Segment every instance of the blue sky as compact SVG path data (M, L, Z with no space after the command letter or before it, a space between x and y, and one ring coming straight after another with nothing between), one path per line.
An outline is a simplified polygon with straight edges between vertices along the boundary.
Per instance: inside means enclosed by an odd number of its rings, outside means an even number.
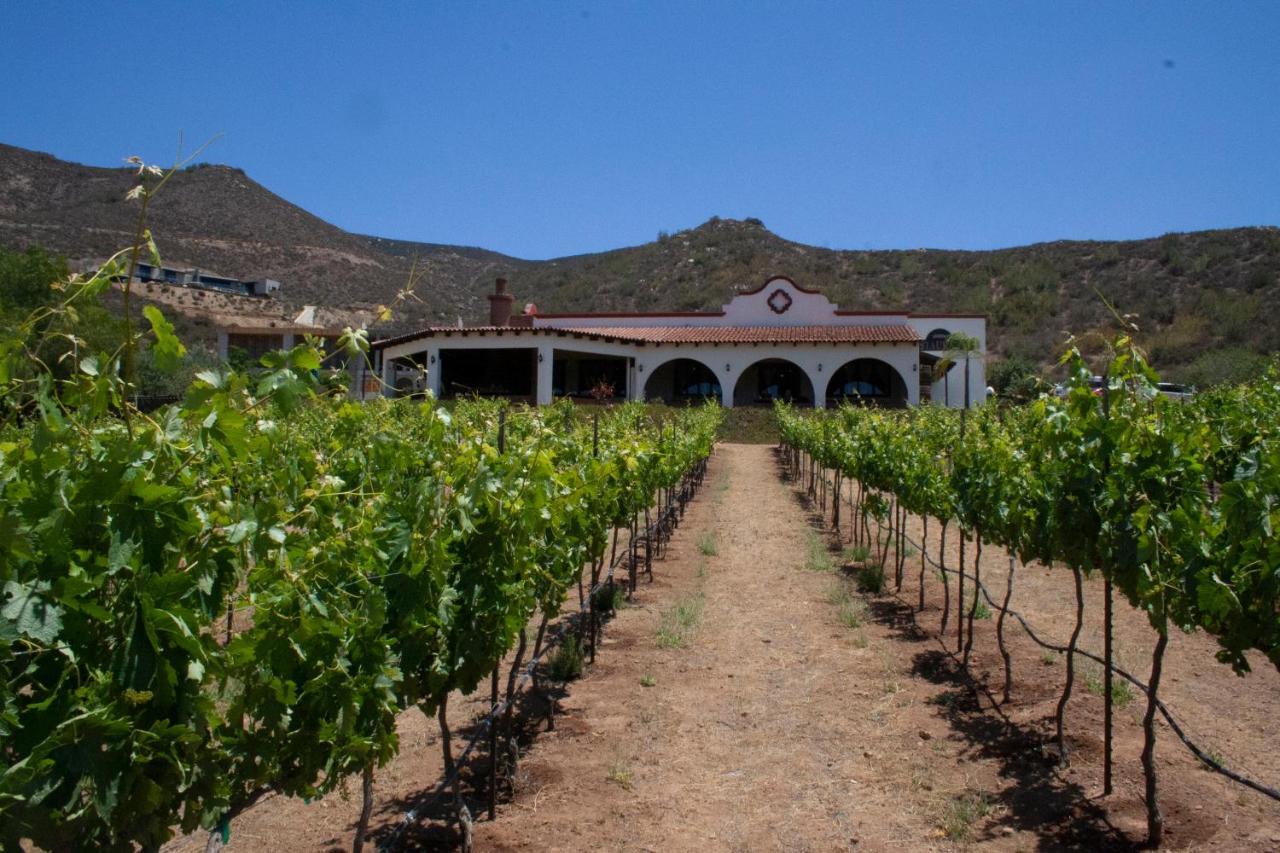
M783 237L833 248L986 248L1065 238L1132 238L1179 230L1280 223L1280 3L711 3L250 3L118 4L9 2L0 7L0 141L95 165L116 165L129 153L171 162L181 130L188 148L222 133L200 159L237 165L271 190L345 229L390 237L481 246L540 259L631 245L719 216L759 218Z

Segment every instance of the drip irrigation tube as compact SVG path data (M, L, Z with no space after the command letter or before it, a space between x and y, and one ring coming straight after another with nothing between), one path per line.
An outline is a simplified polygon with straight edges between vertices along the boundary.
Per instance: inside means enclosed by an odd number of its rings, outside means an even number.
M1209 769L1276 801L1280 801L1280 790L1257 781L1227 767L1212 757L1191 739L1163 701L1157 698L1155 702L1156 707L1185 747ZM1067 653L1067 647L1049 642L1040 638L1022 615L1013 609L1006 609L997 604L983 584L975 580L975 584L991 607L1015 619L1033 641L1042 648L1060 653ZM963 574L967 578L973 580L972 575L941 565L929 555L927 550L908 535L904 535L905 541L920 552L927 563L939 570L955 575ZM1149 694L1148 685L1124 669L1113 665L1112 672L1122 677L1144 693ZM1077 646L1076 653L1105 666L1105 660L1100 656ZM881 531L887 529L884 523L876 519L877 525Z

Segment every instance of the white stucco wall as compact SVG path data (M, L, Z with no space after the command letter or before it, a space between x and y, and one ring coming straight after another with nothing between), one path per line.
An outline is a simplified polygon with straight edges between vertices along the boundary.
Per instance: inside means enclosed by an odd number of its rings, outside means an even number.
M985 400L986 394L985 354L987 350L986 327L986 318L981 316L940 314L935 315L914 314L909 317L909 324L925 339L934 330L943 329L950 333L961 332L977 339L980 345L979 350L984 354L970 360L969 365L970 399L971 405L979 405ZM949 384L950 407L957 408L964 406L964 386L965 364L959 363L948 372L946 383L941 378L932 385L930 400L939 405L946 403L948 384Z
M771 358L788 360L803 370L812 385L816 404L824 404L827 384L840 366L859 358L879 359L894 368L905 382L909 405L920 403L919 345L914 343L887 344L738 343L664 344L598 341L554 329L618 327L706 327L908 325L923 338L937 327L974 336L986 351L986 322L983 316L892 313L840 313L837 306L820 293L807 293L785 278L774 278L756 291L737 294L720 313L652 314L534 315L534 328L490 332L442 330L380 350L385 374L391 380L389 364L395 358L419 354L427 365L428 388L439 394L439 350L536 348L543 358L538 364L536 395L538 403L550 403L553 357L556 350L634 359L627 369L627 399L643 399L645 383L662 364L677 358L691 358L705 364L721 383L724 405L732 407L735 384L754 363ZM986 379L983 358L975 358L969 366L972 405L980 404L985 396ZM964 365L958 365L950 372L951 406L963 405ZM922 390L936 403L943 403L943 382ZM768 305L772 296L775 306L785 304L785 310L777 312Z
M533 315L535 328L560 327L596 328L613 326L630 328L656 326L708 327L743 326L872 325L907 324L909 315L903 312L841 312L838 306L820 293L806 292L786 278L774 277L760 289L738 294L718 312L696 312L644 314L563 314ZM786 297L778 297L774 304L787 306L780 314L772 309L769 300L778 291L782 291Z
M815 406L825 405L827 387L833 374L846 363L861 358L872 358L886 362L898 372L906 385L909 405L919 404L918 359L918 348L913 344L863 344L849 345L777 344L698 344L647 346L636 357L637 376L642 395L644 382L663 364L678 358L688 358L702 363L710 369L721 385L723 406L732 407L734 392L738 381L751 366L768 359L782 359L797 365L805 374L814 390Z
M427 365L428 390L439 395L439 356L441 349L537 349L542 358L538 364L537 401L541 404L551 403L551 373L555 352L562 351L635 359L628 367L627 399L644 399L644 385L657 369L674 359L687 358L703 363L716 377L722 387L723 405L732 408L734 391L740 378L751 366L767 359L783 359L796 365L805 373L814 390L815 404L824 404L827 387L833 374L846 363L861 358L879 359L894 368L904 381L909 405L919 404L918 347L914 344L647 344L643 346L532 333L507 332L501 335L486 333L432 337L395 345L381 350L381 372L388 396L394 384L392 365L396 358L422 354Z

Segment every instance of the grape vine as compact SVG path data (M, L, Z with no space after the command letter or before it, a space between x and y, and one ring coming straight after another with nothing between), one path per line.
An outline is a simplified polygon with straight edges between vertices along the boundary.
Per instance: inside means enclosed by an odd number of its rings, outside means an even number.
M448 696L475 691L516 645L531 620L555 617L585 566L600 566L613 527L629 523L710 453L721 416L715 407L687 410L656 424L639 404L609 409L592 425L565 402L542 410L512 409L497 403L348 402L324 395L325 358L316 341L267 355L256 372L203 371L180 403L147 416L130 407L125 353L144 345L180 360L181 346L159 311L145 312L151 327L115 352L81 353L65 377L30 359L32 324L0 341L0 757L0 847L15 848L26 840L46 849L155 850L177 830L222 830L267 790L290 796L318 797L353 777L365 780L366 816L373 774L398 753L396 715L411 707L444 722ZM68 284L61 312L104 291L121 272L113 263L94 276ZM342 343L358 357L365 338L351 331Z
M1274 414L1280 410L1280 365L1246 385L1209 391L1181 404L1157 392L1157 377L1128 337L1114 340L1104 391L1095 394L1084 357L1073 347L1063 359L1071 377L1064 398L1045 396L1026 406L1006 409L988 405L967 413L928 407L899 413L851 407L810 415L779 404L777 410L783 444L797 465L800 455L859 484L859 510L864 528L868 515L884 515L878 495L887 495L914 514L958 527L961 535L1000 545L1019 558L1066 566L1075 578L1075 621L1068 649L1068 680L1056 714L1059 757L1067 760L1062 720L1071 691L1075 643L1083 611L1081 577L1098 571L1135 607L1143 611L1158 635L1149 684L1144 756L1150 838L1157 844L1162 834L1154 759L1154 720L1164 648L1170 627L1206 631L1218 641L1218 658L1240 674L1249 672L1248 651L1258 651L1280 667L1280 553L1273 530L1280 522L1280 448ZM969 621L969 640L957 646L967 659L976 604L965 614L961 597L956 618Z

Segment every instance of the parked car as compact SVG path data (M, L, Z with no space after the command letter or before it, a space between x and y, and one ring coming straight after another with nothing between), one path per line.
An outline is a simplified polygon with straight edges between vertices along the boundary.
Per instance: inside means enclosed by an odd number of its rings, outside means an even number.
M1192 398L1196 392L1194 386L1168 382L1159 382L1156 387L1159 393L1177 402L1183 402ZM1090 377L1090 385L1095 396L1101 396L1104 388L1104 381L1101 376L1095 375ZM1059 397L1066 398L1068 391L1068 386L1064 383L1060 383L1054 386L1054 393Z
M1159 392L1165 396L1177 402L1183 402L1192 398L1196 392L1194 386L1183 385L1178 383L1160 382L1157 387Z
M1090 376L1090 386L1095 396L1102 396L1104 385L1103 377L1096 375ZM1054 388L1054 394L1059 397L1064 398L1068 395L1068 386L1064 383L1058 383Z

